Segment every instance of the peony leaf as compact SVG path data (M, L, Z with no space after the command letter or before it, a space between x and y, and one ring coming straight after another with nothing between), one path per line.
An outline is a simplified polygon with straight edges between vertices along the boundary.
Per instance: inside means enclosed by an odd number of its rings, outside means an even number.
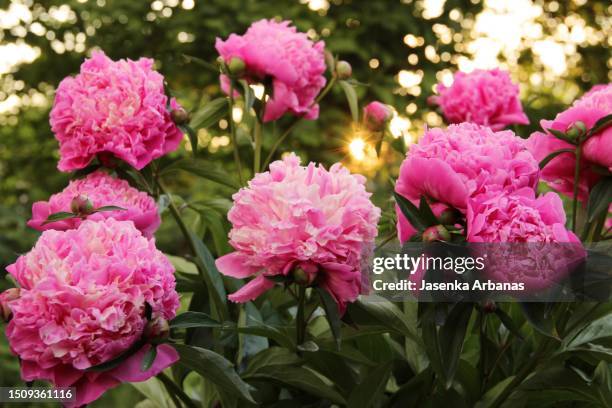
M567 149L562 149L555 151L554 151L546 156L539 164L539 168L542 169L551 161L556 157L561 154L564 153L575 153L575 150L570 148L565 148Z
M45 225L49 223L66 219L75 218L79 216L75 214L70 212L58 212L50 215L47 218L43 223L42 225Z
M185 158L174 162L162 170L161 175L164 176L177 171L186 171L198 176L215 182L229 187L236 190L240 188L239 184L225 171L220 168L202 160L190 158Z
M369 372L362 381L361 383L354 388L350 395L347 406L353 408L366 408L378 406L377 401L384 392L387 383L393 367L393 360L390 360L385 363L378 366Z
M172 344L181 357L179 363L187 368L192 370L214 383L219 389L238 396L246 401L256 404L249 391L249 387L237 374L232 363L222 356L210 350L181 344Z
M338 307L336 303L328 292L324 289L318 286L316 289L321 299L322 304L325 311L327 320L330 326L330 328L335 340L337 349L340 349L341 343L341 322Z
M609 114L599 119L593 126L588 133L589 137L598 133L602 131L611 126L612 126L612 114Z
M225 97L220 97L205 104L202 108L195 112L193 114L189 124L192 129L197 130L203 128L207 128L215 124L227 114L228 104L228 99Z
M208 327L215 328L224 327L221 323L211 317L208 314L200 312L188 311L175 317L169 324L171 329L178 329L200 327Z
M434 214L425 197L421 195L419 206L419 210L421 217L423 221L427 222L428 226L433 226L439 224L439 222L437 218Z
M546 130L557 138L573 145L577 145L577 140L574 139L569 136L564 132L551 128L550 129L546 129Z
M532 327L540 333L546 336L558 339L554 326L549 305L545 303L533 303L521 302L520 305L525 317Z
M93 210L94 212L113 211L121 210L122 211L126 211L126 209L118 206L110 205L108 206L104 206L97 208Z
M453 307L441 328L439 332L439 342L442 362L445 371L446 385L447 390L451 387L459 360L467 331L469 321L472 314L473 305L470 303L458 303Z
M587 208L588 220L590 222L594 221L598 216L608 209L612 201L612 177L608 177L602 179L594 186L589 195Z
M428 227L428 223L422 219L422 216L418 208L407 199L396 192L394 192L395 201L396 201L402 213L410 223L413 227L419 231L422 231Z
M339 82L346 96L350 111L354 122L359 122L358 100L356 92L354 86L350 83L341 79Z
M515 323L512 319L505 311L498 307L495 311L495 313L505 328L519 339L524 340L524 338L519 329Z
M188 136L190 143L192 152L195 158L197 156L198 148L198 138L196 133L192 127L184 124L185 125L180 125L178 126L180 130Z
M154 362L157 356L157 347L153 344L147 351L144 356L142 362L141 367L141 371L146 371L150 369Z

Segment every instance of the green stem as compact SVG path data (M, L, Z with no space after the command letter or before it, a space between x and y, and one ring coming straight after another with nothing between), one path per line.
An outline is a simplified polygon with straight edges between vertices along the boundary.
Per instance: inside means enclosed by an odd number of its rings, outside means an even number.
M263 124L261 120L257 117L254 128L254 141L255 145L254 150L254 175L259 172L260 168L261 161L262 143L262 132Z
M181 407L180 403L176 399L177 396L188 408L197 408L197 406L189 396L171 379L167 375L161 372L156 377L163 383L175 404L179 408Z
M577 227L578 195L580 176L580 169L582 150L582 145L583 144L579 143L576 148L575 153L576 160L574 174L573 198L572 207L572 222L571 229L575 234Z
M305 301L306 287L301 285L299 286L298 303L298 307L296 317L296 323L297 341L297 345L300 345L304 343L306 335L306 330L305 307Z
M486 368L485 338L486 334L486 316L484 311L480 310L478 317L479 343L479 362L478 367L480 372L480 376L482 383L481 387L481 391L483 391L486 383L486 379L488 375Z
M241 186L244 185L242 177L242 166L239 153L237 141L236 131L236 127L233 119L233 115L234 101L233 94L234 90L233 85L233 81L230 81L229 106L229 116L230 134L233 147L233 154L235 163L236 163L239 181Z
M304 117L304 115L301 115L294 118L292 122L282 135L276 140L267 157L262 168L263 169L267 168L277 150L284 141L296 126ZM318 104L329 92L331 90L337 79L335 75L333 75L330 81L321 93L317 97L311 106Z

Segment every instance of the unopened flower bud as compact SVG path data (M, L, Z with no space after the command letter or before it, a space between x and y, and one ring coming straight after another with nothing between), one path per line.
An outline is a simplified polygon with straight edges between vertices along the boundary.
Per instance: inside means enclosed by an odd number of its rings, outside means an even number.
M352 73L352 68L350 64L346 61L341 60L337 62L336 67L336 72L339 79L347 79L351 77Z
M170 331L170 327L168 322L165 318L158 316L149 321L145 327L144 332L144 337L148 339L153 339L164 338L168 336Z
M173 109L170 113L171 117L175 124L180 125L187 123L189 120L189 113L183 109L181 108L177 108L179 109Z
M444 225L453 225L457 222L459 218L459 214L455 209L451 208L448 208L444 210L440 214L438 218L441 224Z
M313 283L317 275L318 269L315 265L309 264L302 264L293 270L292 275L294 282L300 285L307 286Z
M387 105L377 101L374 101L365 106L363 119L366 127L367 128L372 131L382 131L385 129L387 122L393 117L393 112L391 108Z
M497 307L495 302L491 300L486 300L481 303L482 310L486 313L493 313L496 311Z
M231 75L236 76L238 77L243 75L245 71L246 67L245 61L240 58L236 57L232 57L229 62L228 65L228 70Z
M570 126L566 133L567 136L573 139L576 139L585 134L587 130L585 125L584 122L580 121L576 121L572 126Z
M74 214L83 215L88 215L92 213L94 209L93 203L89 200L87 196L83 195L78 195L73 198L71 205L71 210Z
M428 228L423 232L422 239L424 242L445 241L450 241L451 237L449 231L442 225L437 225Z
M0 294L0 311L1 317L3 321L8 322L12 315L12 311L8 305L9 302L18 299L20 295L20 288L10 288Z

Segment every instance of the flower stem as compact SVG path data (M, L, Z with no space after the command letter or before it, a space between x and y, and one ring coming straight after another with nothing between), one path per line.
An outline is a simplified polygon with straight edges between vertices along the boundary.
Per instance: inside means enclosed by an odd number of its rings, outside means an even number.
M297 346L304 343L306 335L306 328L305 309L306 287L301 285L299 286L298 301L298 307L296 317Z
M575 151L575 155L576 161L574 173L573 199L572 204L572 221L571 230L575 233L577 229L577 222L578 200L578 195L580 176L580 169L582 150L582 146L579 142Z
M235 163L236 163L239 181L240 185L244 185L242 177L242 166L239 153L236 134L236 126L233 119L233 115L234 101L233 94L234 90L232 81L230 81L229 104L229 118L230 134L233 147L233 154Z
M176 400L176 397L180 398L183 402L188 408L197 408L197 406L189 396L171 379L167 375L161 372L156 376L164 385L174 402L177 408L181 407L180 403Z
M255 145L254 150L254 175L260 171L261 158L262 146L262 132L263 124L258 118L255 123L254 128L254 141Z
M262 169L264 169L268 166L277 150L284 141L300 121L303 119L304 115L301 115L294 118L292 122L285 131L276 141L270 151L263 165ZM333 75L330 81L321 93L317 97L311 106L318 104L329 92L331 90L337 79L335 75Z

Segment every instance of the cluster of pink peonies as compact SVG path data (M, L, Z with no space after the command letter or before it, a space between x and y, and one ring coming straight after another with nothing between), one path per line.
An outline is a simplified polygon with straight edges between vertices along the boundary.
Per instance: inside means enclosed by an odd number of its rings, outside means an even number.
M137 228L147 237L152 237L161 222L156 203L152 197L130 186L127 181L113 177L104 171L99 170L81 179L73 180L62 192L52 195L48 202L40 201L33 204L32 211L32 219L28 222L28 226L40 231L51 229L58 230L75 229L83 222L81 217L71 218L48 223L44 223L51 214L70 211L72 202L77 197L84 197L91 201L94 208L106 206L121 206L122 210L95 212L85 217L90 220L101 220L107 218L113 218L117 220L131 220Z
M60 145L60 160L57 168L62 171L72 171L86 167L97 155L101 161L107 161L111 156L120 159L140 170L153 160L177 148L184 136L172 120L167 108L168 102L173 109L179 107L175 100L169 101L165 93L163 77L153 69L153 60L144 57L137 61L125 60L113 61L102 52L95 52L82 64L80 72L77 76L64 78L57 89L54 103L50 115L51 127Z
M455 123L468 122L488 126L495 130L500 130L511 124L528 124L529 120L523 111L519 98L519 87L512 82L507 72L497 69L491 70L475 70L470 73L459 72L454 75L453 83L449 86L439 83L436 89L439 95L432 98L431 101L439 106L444 116L449 123Z
M314 100L326 83L324 75L326 68L324 52L324 43L321 41L314 43L310 41L305 33L298 32L289 21L277 22L273 20L260 20L252 24L244 35L231 34L225 41L218 38L215 47L227 65L236 57L245 63L243 76L251 83L271 82L271 99L267 102L263 120L266 122L276 120L287 112L310 119L317 119L319 112L319 107ZM229 93L229 78L222 74L221 81L224 92Z
M98 221L83 221L77 229L62 231L49 230L44 232L32 250L7 268L20 286L18 296L3 296L4 306L13 314L6 331L11 349L20 358L22 378L27 381L45 379L60 387L76 387L76 407L97 399L107 389L128 381L142 381L158 373L178 359L176 351L168 345L158 345L158 354L152 367L145 371L141 371L142 358L149 346L145 346L115 368L107 371L98 372L87 369L117 357L134 345L142 338L148 323L144 313L148 305L152 311L152 322L162 322L173 318L179 306L172 266L166 257L155 248L154 241L142 236L131 221L118 221L111 218Z
M305 283L318 285L329 292L343 313L347 302L355 300L360 292L362 264L365 255L373 249L380 212L370 201L370 194L365 189L365 180L362 176L352 174L338 163L328 170L311 162L308 166L301 166L299 158L292 153L282 160L271 163L269 172L257 174L249 183L248 188L244 188L234 195L234 204L228 215L233 227L230 233L230 243L236 251L217 259L217 266L223 274L237 278L255 277L229 298L234 301L245 302L254 299L274 286L274 276L289 276L299 271Z
M528 145L533 154L538 160L542 160L552 152L562 149L574 149L573 145L556 137L547 130L551 129L562 132L568 132L579 122L589 131L598 120L612 113L612 84L596 86L566 110L560 113L552 120L541 120L541 126L545 132L536 132L531 135L528 141ZM608 127L588 138L584 143L582 149L582 160L580 164L580 179L578 193L578 200L586 201L590 191L602 176L597 170L598 167L612 171L612 127ZM576 164L576 159L574 153L568 152L560 154L551 160L542 171L542 179L548 183L551 187L565 195L572 196L574 184L574 172Z

